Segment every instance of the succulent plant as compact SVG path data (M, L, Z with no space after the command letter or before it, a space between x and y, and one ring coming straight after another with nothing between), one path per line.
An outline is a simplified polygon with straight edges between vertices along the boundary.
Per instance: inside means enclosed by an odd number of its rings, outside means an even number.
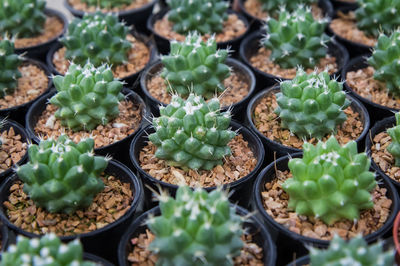
M230 76L230 69L225 63L228 54L228 50L217 50L217 45L215 40L212 36L207 42L203 42L201 38L197 33L187 35L185 42L171 41L171 54L162 57L162 61L164 68L161 75L165 80L169 92L175 92L183 97L187 97L191 91L198 95L200 95L208 99L225 90L223 83L224 79Z
M104 125L119 115L119 111L118 107L119 103L124 97L121 92L123 83L115 79L110 68L104 65L97 68L88 62L83 68L77 65L71 64L65 76L54 76L53 81L58 93L51 98L50 103L60 108L55 113L55 117L60 120L62 125L67 127L75 131L84 130L90 131L95 128L100 124Z
M18 83L18 79L22 76L18 68L22 62L21 57L14 53L14 45L11 41L7 39L2 39L4 40L0 40L0 96L2 99L5 95L13 93L17 87Z
M124 5L128 5L132 3L132 0L100 0L102 1L96 0L82 0L82 2L87 4L89 6L94 6L102 8L112 8L119 7Z
M17 175L24 183L23 190L34 201L37 206L42 207L52 213L61 212L70 214L81 208L89 207L95 195L104 189L104 184L100 176L107 166L109 159L102 157L93 155L94 140L90 138L83 140L76 144L65 135L61 135L57 140L51 139L43 140L37 145L31 144L28 150L29 158L29 162L17 168Z
M227 143L235 137L235 132L228 129L231 119L231 115L229 111L221 113L219 100L216 98L211 99L206 103L203 97L190 94L186 101L176 95L173 96L170 104L166 107L160 107L160 117L152 119L155 133L149 135L149 140L157 146L156 157L166 160L172 165L184 167L188 167L192 169L203 169L210 170L214 167L223 163L223 157L231 155L231 150Z
M232 259L239 254L243 244L241 237L243 233L242 226L242 218L236 214L235 208L231 207L226 194L220 189L213 190L209 193L200 188L193 190L186 186L177 188L176 199L166 196L160 196L160 205L161 215L156 217L150 217L147 222L149 228L155 236L155 238L148 248L158 255L157 265L233 265Z
M400 168L400 114L399 112L395 114L396 124L394 127L387 129L387 132L391 138L391 142L387 148L387 149L391 155L392 154L395 159L395 165Z
M191 31L197 31L203 34L209 34L221 32L223 29L223 22L228 19L227 9L229 6L229 2L224 0L166 0L170 10L167 14L168 20L172 22L174 31L185 35Z
M30 239L20 235L17 238L17 243L9 246L6 252L2 253L2 259L0 263L0 266L31 265L51 266L52 265L69 265L92 266L96 265L95 263L83 260L83 248L78 239L72 241L67 244L63 244L59 238L54 233L50 233L39 238Z
M0 0L0 33L6 33L19 38L32 37L39 34L43 31L46 16L44 12L46 1L42 0Z
M318 1L314 0L307 0L295 1L269 0L259 0L259 1L262 5L262 9L272 16L275 17L279 15L281 9L285 9L286 11L291 12L295 11L297 8L298 4L302 3L308 5L309 5Z
M132 48L132 43L126 39L128 33L130 28L118 21L118 17L114 14L104 14L99 11L91 14L85 14L82 19L76 18L68 25L68 34L59 41L66 47L65 57L73 62L82 66L89 61L97 67L107 63L107 64L118 65L127 62L129 50Z
M308 75L303 69L298 69L296 76L293 80L284 81L280 83L280 92L276 94L278 106L274 111L280 117L283 128L287 128L293 133L302 138L316 138L321 139L327 134L335 132L338 125L342 124L347 118L343 110L350 106L350 101L346 97L346 93L342 90L343 84L335 80L331 80L329 75L326 70L318 74L314 72Z
M326 142L320 142L315 146L309 143L304 143L303 148L303 157L289 160L288 165L293 177L288 179L283 183L282 187L289 195L289 199L288 208L295 210L298 215L314 216L320 219L326 223L331 224L343 218L351 220L358 220L360 210L372 208L373 204L371 192L376 185L375 177L374 173L369 171L371 161L364 151L363 153L357 153L357 145L355 141L350 141L345 146L340 146L334 137L330 137Z
M291 13L281 9L279 19L268 18L265 26L266 34L261 42L264 47L271 51L270 59L283 68L293 68L299 66L306 68L314 68L318 63L319 59L325 57L327 53L327 48L326 44L330 39L324 32L328 21L326 18L315 20L311 12L310 8L303 5L298 5L297 9Z
M377 37L382 30L384 33L389 34L400 26L400 18L398 15L398 11L400 11L400 1L396 0L357 0L359 7L355 12L357 23L357 27L367 34L367 35Z
M386 252L383 251L383 243L379 242L368 246L367 242L363 239L361 235L354 237L347 242L337 235L335 234L327 250L323 249L311 248L310 253L311 266L316 266L323 265L327 266L346 265L380 266L395 266L394 259L395 258L393 249Z

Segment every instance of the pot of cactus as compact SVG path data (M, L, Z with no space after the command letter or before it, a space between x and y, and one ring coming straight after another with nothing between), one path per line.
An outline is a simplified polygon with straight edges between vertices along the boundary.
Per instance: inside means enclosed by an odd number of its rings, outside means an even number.
M159 207L154 208L143 214L133 222L119 244L118 253L119 265L124 266L133 264L140 265L267 265L275 265L276 251L267 228L255 217L242 208L229 203L227 193L220 188L207 193L204 189L198 188L193 191L188 186L180 186L177 191L175 200L163 191L159 196ZM180 213L180 220L172 214Z
M327 36L324 32L329 20L328 18L324 18L314 19L310 8L300 4L295 11L291 13L282 8L278 19L268 17L265 28L261 31L252 33L241 43L240 50L240 58L256 73L257 83L257 89L262 89L268 86L273 85L279 80L293 79L296 75L296 67L301 66L309 73L317 68L321 70L327 70L331 76L338 76L343 66L347 63L348 57L347 51L333 39Z
M163 9L149 17L147 21L147 26L153 35L155 39L158 51L162 54L168 54L170 51L170 41L174 40L181 41L185 41L185 36L190 32L196 31L202 35L205 40L214 35L218 48L224 49L229 47L234 51L238 51L240 43L243 38L249 30L249 25L247 19L239 13L229 9L229 2L224 0L166 0L168 8Z
M57 91L53 91L43 96L31 106L26 116L26 128L32 139L38 142L41 135L45 138L59 136L64 132L75 141L90 136L94 138L96 154L109 155L118 160L129 163L128 146L136 132L141 128L147 114L146 107L141 97L131 90L124 88L122 82L114 78L111 68L105 65L96 68L90 62L83 67L71 64L65 76L54 76L53 81Z
M283 157L275 161L262 170L255 181L253 193L255 208L261 216L264 222L272 229L271 233L282 253L278 254L278 263L288 263L291 258L299 257L307 253L305 246L327 248L335 233L345 239L349 239L358 234L362 234L365 240L369 243L381 238L392 226L399 207L399 201L397 193L391 182L374 173L370 167L371 162L366 153L357 153L357 143L353 141L341 146L334 137L330 137L326 142L320 142L316 145L309 143L303 143L303 153Z
M97 67L106 64L112 66L112 70L115 77L131 85L135 82L141 72L151 61L154 57L156 52L151 41L142 35L135 32L131 31L131 27L126 26L123 22L118 22L118 17L114 14L104 14L100 12L86 14L82 19L76 18L71 21L66 34L62 39L49 50L46 60L53 73L59 75L63 75L67 72L71 62L84 66L88 61Z
M165 107L160 105L160 117L153 118L152 125L145 127L135 137L130 146L130 158L139 175L148 186L156 189L161 186L174 196L179 184L183 183L191 187L202 187L209 191L214 189L218 186L223 186L232 190L232 200L246 207L249 202L252 184L264 160L264 150L259 138L246 127L232 120L230 111L221 112L219 98L210 99L207 103L201 96L191 95L185 100L176 95L172 96L171 103Z
M7 34L12 36L15 40L15 46L17 54L23 54L26 56L39 59L44 61L45 56L51 45L55 43L65 32L68 24L66 17L61 13L52 9L46 8L46 0L0 0L0 39Z
M303 144L307 140L314 143L321 139L326 140L331 135L335 136L342 145L354 139L361 150L370 125L369 115L364 106L356 99L343 91L342 83L330 78L327 71L316 73L307 74L300 68L293 80L282 81L279 86L273 86L262 91L253 97L247 107L246 121L250 128L259 136L266 150L266 159L270 162L277 158L293 153L300 152Z
M94 140L90 138L82 140L78 143L74 142L65 135L61 135L57 140L52 139L42 140L38 145L34 144L29 146L29 160L27 164L16 167L16 173L8 178L0 189L0 218L8 227L20 234L30 237L37 237L47 232L53 232L63 241L68 241L78 238L82 241L85 250L104 257L115 262L118 240L135 214L141 210L143 202L143 192L141 182L127 167L109 157L95 156L93 151L94 145Z
M169 55L161 56L161 60L157 61L146 69L140 79L140 84L146 102L154 116L159 116L158 108L161 105L165 106L171 102L171 94L176 94L186 98L192 92L205 98L208 99L218 96L223 110L231 109L233 114L233 118L241 121L244 116L246 106L255 88L255 79L254 75L250 69L239 61L229 57L229 50L221 49L217 49L217 45L213 36L206 41L202 41L201 36L196 33L188 34L184 42L171 41L171 51Z

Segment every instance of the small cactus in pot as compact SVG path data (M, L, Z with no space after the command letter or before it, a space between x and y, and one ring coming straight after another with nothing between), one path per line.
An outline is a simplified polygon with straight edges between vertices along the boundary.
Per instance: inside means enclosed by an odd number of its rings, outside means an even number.
M296 10L298 6L298 4L302 3L306 5L310 5L317 2L316 0L308 0L294 1L268 0L258 0L262 5L262 9L267 12L273 17L275 17L279 16L281 8L282 9L284 9L289 12L292 12Z
M18 68L21 65L22 61L21 57L14 52L14 46L13 42L7 39L2 39L4 40L0 40L0 97L4 97L6 95L13 93L17 87L18 83L18 79L22 76Z
M132 0L100 0L102 1L96 0L82 0L82 2L87 4L88 6L92 6L109 9L112 8L119 7L124 5L128 5L132 3Z
M396 124L394 127L387 129L387 132L391 138L391 142L387 148L388 152L392 154L395 159L395 165L400 168L400 114L399 112L395 114Z

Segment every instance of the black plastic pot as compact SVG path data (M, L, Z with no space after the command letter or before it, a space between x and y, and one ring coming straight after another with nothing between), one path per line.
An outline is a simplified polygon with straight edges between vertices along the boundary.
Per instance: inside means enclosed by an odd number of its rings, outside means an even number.
M229 108L232 109L233 118L239 121L243 121L245 117L245 113L246 107L255 89L255 77L253 73L249 68L239 61L235 59L228 58L226 62L227 65L233 68L233 72L244 76L247 82L249 89L248 95L240 101L231 105L222 108L223 112ZM166 106L167 104L161 102L151 95L147 88L147 81L158 73L162 71L163 67L162 61L158 60L143 71L143 73L140 78L140 83L142 94L144 95L145 101L151 112L154 116L159 117L159 106L161 105Z
M114 264L108 261L107 260L93 254L84 252L83 257L84 260L87 260L91 262L95 262L97 264L95 265L106 266L114 266Z
M240 46L240 59L248 65L252 69L255 74L257 82L256 86L256 90L260 90L266 87L274 85L281 80L288 80L285 78L276 76L262 71L251 64L250 59L258 51L261 46L260 42L263 37L263 31L259 31L251 34L244 39ZM341 69L347 64L349 57L347 51L344 47L334 40L332 40L327 44L328 48L328 53L336 58L338 66L338 71L330 76L334 77L338 77L341 73Z
M79 238L83 245L85 251L98 255L116 263L117 257L117 246L120 238L125 232L135 215L137 215L141 210L143 203L143 190L141 182L126 166L115 160L111 160L104 172L108 175L112 175L123 182L130 184L130 187L133 193L133 200L129 209L124 215L114 222L107 225L97 230L91 232L70 236L61 236L60 239L65 242L70 241L74 239ZM30 238L41 236L28 232L10 222L6 214L6 209L3 204L8 199L10 187L18 180L18 176L15 174L8 178L4 184L0 188L0 217L1 221L18 234L26 236Z
M266 226L259 221L255 216L250 216L249 220L244 223L244 227L249 233L253 235L255 243L259 246L263 248L263 259L264 265L272 266L275 265L276 255L276 249L275 245L272 241L270 235ZM127 259L127 255L134 248L129 240L140 235L138 234L144 233L147 228L145 223L149 216L150 215L160 215L160 211L159 207L156 207L143 214L134 221L130 226L126 233L121 240L118 247L118 260L120 266L125 266L130 265ZM243 216L250 215L248 211L236 205L236 211L239 215Z
M373 102L363 97L356 92L345 82L344 87L353 96L363 103L363 104L367 109L369 113L371 120L371 125L373 125L377 122L382 120L383 118L392 116L394 113L399 111L399 109L392 108L381 105ZM341 77L344 81L346 80L346 76L348 72L355 71L369 66L367 59L367 55L363 55L365 56L360 56L353 59L343 68Z
M338 0L331 0L333 7L335 10L348 9L354 10L358 8L358 5L355 1L354 3Z
M170 50L170 40L162 36L154 29L154 25L156 21L162 19L166 15L169 10L170 9L166 8L157 13L153 14L148 18L147 23L147 27L154 37L156 43L157 49L161 54L168 54ZM234 53L239 50L240 43L244 37L249 31L250 28L247 19L242 15L232 10L228 9L228 14L236 14L239 19L243 21L246 27L246 31L240 36L228 41L224 42L217 42L217 48L222 49L230 48Z
M5 224L1 223L0 222L1 245L0 256L0 260L1 258L1 253L3 253L6 249L8 247L9 241L9 230L7 226Z
M268 138L261 133L254 124L253 119L254 110L259 102L267 95L271 93L276 93L280 91L279 86L274 86L266 89L260 92L253 97L250 101L247 107L246 118L246 124L250 127L253 132L255 132L262 142L266 151L266 158L268 162L272 162L277 158L302 151L303 150L283 145ZM351 102L352 109L360 114L361 121L363 121L364 128L360 136L356 140L359 151L364 149L364 140L370 127L370 121L368 113L365 107L355 98L348 94L347 97Z
M242 207L247 207L250 199L251 191L253 182L263 163L264 159L264 149L261 142L257 136L246 127L232 120L230 125L233 131L237 130L237 133L243 135L243 139L247 141L250 148L253 152L257 161L257 163L253 171L246 176L234 182L222 186L232 192L231 199L234 202L238 202ZM154 128L151 126L147 126L140 131L134 138L130 146L129 154L131 161L138 172L138 176L142 178L143 182L150 187L157 191L161 188L168 191L170 195L174 196L178 186L161 181L153 177L141 168L139 157L140 152L147 143L148 141L148 135L155 132ZM151 190L145 190L147 193L146 198L151 198ZM204 188L208 191L215 190L216 186Z
M302 256L308 253L305 245L309 246L309 245L321 248L327 248L330 242L327 240L322 240L303 236L293 232L284 226L275 221L270 215L268 215L263 206L263 201L261 197L261 193L264 189L265 182L271 182L275 177L275 171L278 170L283 171L288 170L288 162L289 158L298 158L302 157L302 153L298 153L283 157L270 164L260 172L255 182L253 192L253 198L254 209L257 210L264 223L269 226L271 235L277 246L281 248L278 249L278 264L282 265L291 262L293 258ZM386 232L390 231L399 208L399 202L398 195L393 185L388 181L378 175L375 179L379 180L378 185L387 189L386 196L392 200L391 212L385 223L381 228L374 232L365 236L364 239L369 243L381 238ZM297 256L292 256L294 254Z

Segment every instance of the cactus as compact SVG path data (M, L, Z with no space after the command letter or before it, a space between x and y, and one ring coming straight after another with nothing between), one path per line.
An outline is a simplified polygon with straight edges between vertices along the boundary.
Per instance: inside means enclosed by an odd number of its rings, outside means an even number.
M160 196L160 205L161 215L156 217L150 217L147 222L149 228L155 236L155 238L148 248L158 255L157 265L233 265L232 259L239 254L243 244L241 237L243 233L242 226L242 218L235 213L235 208L231 207L226 195L220 188L209 193L199 187L193 191L185 185L184 187L179 187L176 193L176 199L166 196Z
M124 97L121 91L123 86L122 82L114 79L111 69L107 66L102 66L96 69L92 64L88 63L83 68L75 64L71 64L67 73L63 76L54 76L53 81L58 93L51 98L50 103L60 108L55 113L55 117L60 120L62 125L67 127L75 131L84 130L90 131L95 128L100 124L104 125L119 115L119 111L118 107L119 103Z
M400 114L399 112L395 114L396 124L394 127L387 129L387 132L391 138L391 142L387 148L387 149L391 155L392 154L395 159L395 165L400 168Z
M217 50L217 45L214 37L210 38L207 42L203 42L201 38L196 32L187 36L185 42L172 41L170 54L162 57L162 61L164 68L161 76L165 79L169 92L176 92L183 97L187 97L191 91L208 99L225 90L223 83L224 79L230 76L230 69L225 63L228 54L228 50Z
M2 259L0 263L0 266L31 265L41 265L45 266L56 265L69 265L92 266L97 265L93 262L85 261L83 259L83 247L78 239L73 240L67 244L63 244L59 238L53 233L44 235L40 239L36 238L30 239L20 235L17 238L17 243L9 246L6 252L2 253Z
M107 166L109 159L102 157L93 155L94 140L90 138L81 141L77 144L72 141L65 135L61 135L57 140L50 139L41 141L38 145L30 145L28 150L29 158L29 162L17 168L17 174L24 183L23 190L34 201L37 206L45 208L49 212L54 213L61 212L70 214L81 208L88 208L92 202L95 195L104 189L104 184L100 176Z
M358 219L360 210L372 208L373 204L372 197L370 193L376 186L375 177L374 173L369 171L371 162L366 153L357 153L357 142L351 141L342 147L338 143L334 137L330 137L325 143L320 141L316 146L309 143L303 143L303 158L290 159L288 165L293 177L286 180L281 187L289 194L289 200L288 207L296 211L297 215L315 216L329 225L342 218L353 220Z
M228 19L227 9L229 6L229 2L222 0L166 0L170 10L167 14L168 20L172 22L174 31L185 35L191 31L197 31L203 34L209 34L222 32L223 28L223 22Z
M259 0L259 1L262 5L262 9L267 12L270 16L275 17L279 16L280 11L282 8L289 12L292 12L296 10L299 3L302 3L306 5L310 5L317 2L317 0L310 0L292 1L272 0Z
M14 53L14 45L9 39L0 40L0 96L2 99L5 95L13 93L17 87L18 83L18 79L22 76L18 68L22 61L20 56Z
M346 97L346 93L342 90L343 84L335 80L331 80L329 75L326 70L318 74L314 72L310 74L305 73L302 69L298 69L296 76L293 80L280 82L280 92L276 94L278 106L274 112L279 115L281 122L283 128L287 128L293 133L302 138L316 138L321 139L327 134L335 132L338 125L342 124L347 118L343 110L350 106L350 101Z
M0 0L0 33L7 33L13 36L17 36L19 38L32 37L42 33L46 19L46 16L44 12L46 1L42 0Z
M186 101L176 95L173 96L170 104L166 107L160 107L160 117L154 118L153 125L156 132L148 136L149 140L157 146L156 157L166 160L172 165L187 167L194 169L203 169L210 170L217 165L221 165L224 157L231 155L231 150L228 144L230 140L234 138L235 132L228 129L231 120L231 116L229 111L220 114L220 104L218 99L214 98L206 103L202 97L190 94Z
M93 6L102 8L109 9L122 6L124 5L128 5L132 3L132 0L100 0L102 1L96 0L82 0L82 2L87 4L89 6Z
M84 15L83 19L76 18L68 25L68 34L59 41L66 47L65 57L73 62L82 66L88 61L89 61L97 67L104 64L119 65L128 61L128 52L132 47L132 43L127 40L126 38L130 28L118 21L118 17L114 14L103 14L99 11L95 13Z
M330 38L324 33L328 20L325 18L318 20L314 19L310 8L298 5L297 9L291 13L285 10L281 10L280 14L278 19L269 18L265 26L266 34L261 43L267 49L271 51L270 59L283 68L293 68L299 66L306 68L314 68L318 63L319 59L325 57L327 53L327 48L326 44Z
M363 239L361 235L358 235L347 242L337 235L335 234L327 250L319 249L311 247L310 254L310 262L311 266L326 265L324 266L347 265L379 266L394 266L395 251L391 249L386 252L383 251L383 243L379 242L372 245L368 246L367 242Z
M394 30L400 26L400 16L398 16L398 12L400 9L400 1L396 0L357 0L359 7L355 12L355 16L357 21L357 27L365 33L370 36L377 37L381 31L386 34L390 34Z

